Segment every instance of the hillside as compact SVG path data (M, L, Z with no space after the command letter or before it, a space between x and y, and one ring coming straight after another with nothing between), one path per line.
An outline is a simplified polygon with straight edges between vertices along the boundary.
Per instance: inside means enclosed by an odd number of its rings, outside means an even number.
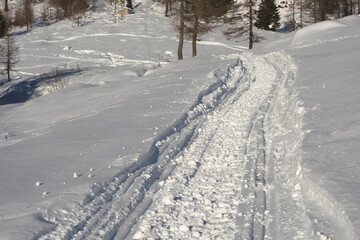
M15 80L0 87L0 98L5 104L0 107L0 239L166 239L171 238L216 239L359 239L360 219L359 165L360 127L359 71L358 67L360 16L353 16L338 20L319 23L289 34L266 34L268 40L255 45L255 51L246 51L246 42L227 41L218 29L200 38L198 58L191 58L191 43L186 41L183 61L176 61L177 37L170 18L163 17L162 8L151 1L135 1L135 12L114 23L111 5L99 5L99 12L88 14L79 27L66 20L46 26L37 26L29 31L17 30L16 36L20 49L20 62L16 67ZM56 69L62 69L67 87L56 91L46 82Z

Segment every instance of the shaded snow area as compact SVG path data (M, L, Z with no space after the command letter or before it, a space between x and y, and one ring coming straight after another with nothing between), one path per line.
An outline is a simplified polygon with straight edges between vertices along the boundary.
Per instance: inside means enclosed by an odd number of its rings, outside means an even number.
M360 120L360 69L360 16L319 23L289 34L269 34L269 39L256 45L254 51L245 51L246 43L225 40L218 29L202 37L198 45L199 56L191 58L191 42L185 42L184 61L176 61L177 37L170 18L163 17L163 7L152 1L134 1L135 14L126 16L114 23L113 8L105 1L99 4L99 13L89 13L77 27L70 21L63 21L46 26L37 26L29 31L15 30L20 48L20 62L16 65L15 80L0 87L0 239L20 240L27 239L253 239L360 240ZM53 85L59 71L63 74L62 85Z

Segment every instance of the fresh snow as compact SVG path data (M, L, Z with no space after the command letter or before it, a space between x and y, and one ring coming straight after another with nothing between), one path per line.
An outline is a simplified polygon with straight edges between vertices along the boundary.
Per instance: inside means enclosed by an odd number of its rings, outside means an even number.
M268 34L268 40L255 45L255 51L245 51L246 43L225 40L218 29L202 37L198 45L199 57L191 58L191 42L185 42L185 61L176 61L177 37L170 18L163 17L162 7L151 1L141 0L134 14L113 22L112 7L105 1L99 5L99 13L88 14L80 27L73 27L69 20L45 26L38 26L29 31L16 30L21 60L14 75L15 80L0 87L0 130L0 239L279 239L360 239L359 153L360 141L359 48L360 16L315 24L289 34ZM67 87L56 91L41 79L51 75L55 68L65 70Z

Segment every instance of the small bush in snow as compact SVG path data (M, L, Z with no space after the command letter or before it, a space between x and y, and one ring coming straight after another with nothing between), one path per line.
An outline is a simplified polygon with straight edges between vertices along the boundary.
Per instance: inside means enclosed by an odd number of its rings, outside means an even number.
M64 71L59 69L60 68L57 68L53 69L50 75L47 74L43 74L41 77L46 84L47 84L49 93L50 92L55 92L64 88L68 86L69 84L69 78L64 76Z

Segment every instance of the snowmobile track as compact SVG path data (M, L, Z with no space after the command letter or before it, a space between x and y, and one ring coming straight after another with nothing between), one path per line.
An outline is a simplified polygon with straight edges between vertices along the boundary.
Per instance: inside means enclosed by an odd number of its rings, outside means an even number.
M265 118L278 86L288 79L280 72L285 71L278 66L278 60L286 64L286 58L280 53L275 53L270 58L245 53L234 64L224 71L214 72L216 80L208 89L200 94L197 100L187 113L156 139L148 153L138 160L136 164L107 183L95 184L83 203L78 204L72 209L49 210L43 216L47 221L55 223L56 227L40 237L40 239L175 239L181 238L192 239L266 239L267 231L271 217L267 204L267 186L266 182L267 166L265 149L266 145L264 129Z
M263 128L265 115L266 115L277 86L284 79L278 78L277 69L265 59L248 59L244 57L241 80L236 90L222 102L208 118L197 137L175 160L179 164L167 179L154 200L153 204L141 218L131 237L137 239L265 239L266 234L266 228L270 219L266 204L266 175L265 136ZM269 72L267 76L258 76L256 73L261 67Z

